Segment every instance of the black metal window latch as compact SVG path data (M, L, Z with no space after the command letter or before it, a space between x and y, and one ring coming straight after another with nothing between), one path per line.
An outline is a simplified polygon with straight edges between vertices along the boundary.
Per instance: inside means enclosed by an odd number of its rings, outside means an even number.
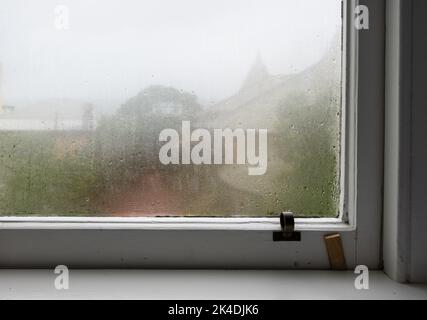
M298 242L296 241L301 241L301 233L296 231L295 230L295 221L293 213L287 212L283 212L285 213L281 213L280 218L281 232L274 232L273 235L273 241L276 242L289 241L289 242L293 241Z

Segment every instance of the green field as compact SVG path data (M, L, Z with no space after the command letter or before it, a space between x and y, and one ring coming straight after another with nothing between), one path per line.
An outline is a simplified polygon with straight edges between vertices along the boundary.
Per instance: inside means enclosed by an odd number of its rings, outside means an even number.
M149 100L142 100L148 108L155 99L164 99L165 93L191 106L186 112L178 117L153 115L141 112L138 101L132 100L114 115L101 119L95 131L68 131L0 132L0 214L4 216L117 216L140 215L233 216L270 216L289 210L300 216L334 216L338 215L339 183L339 114L336 101L331 100L329 95L319 96L314 104L307 101L304 96L291 98L292 103L285 103L277 108L277 123L273 123L269 135L268 149L270 160L267 174L263 176L248 176L246 169L233 166L198 166L194 165L162 166L158 159L159 148L158 135L162 128L178 128L183 118L195 120L204 115L192 96L165 89L157 88Z

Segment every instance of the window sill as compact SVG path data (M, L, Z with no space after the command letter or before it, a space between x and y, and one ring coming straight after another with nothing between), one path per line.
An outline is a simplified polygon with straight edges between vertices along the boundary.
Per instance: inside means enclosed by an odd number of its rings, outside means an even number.
M354 288L354 280L356 275L352 272L312 271L217 271L137 270L70 270L70 289L65 291L57 291L54 287L55 273L51 270L1 270L0 275L0 299L168 299L172 300L205 299L219 300L246 299L258 300L269 299L422 299L427 299L427 285L413 285L399 284L390 280L382 271L370 271L370 290L359 291Z

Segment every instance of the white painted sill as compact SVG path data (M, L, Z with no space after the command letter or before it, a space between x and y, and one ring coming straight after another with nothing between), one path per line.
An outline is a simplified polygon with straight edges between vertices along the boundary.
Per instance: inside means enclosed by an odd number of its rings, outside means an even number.
M70 270L69 290L58 291L54 287L54 280L57 275L51 270L0 270L0 299L96 299L197 300L273 300L296 299L331 299L354 300L367 299L415 299L422 300L427 299L427 285L416 285L400 284L390 280L382 271L370 271L370 290L356 290L354 286L355 274L351 272L313 271L204 271L148 270Z

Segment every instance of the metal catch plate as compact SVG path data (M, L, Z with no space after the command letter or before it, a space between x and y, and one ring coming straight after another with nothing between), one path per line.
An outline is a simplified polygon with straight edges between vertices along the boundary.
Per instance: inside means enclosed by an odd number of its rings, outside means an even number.
M278 242L283 241L287 241L291 242L292 241L296 242L297 241L301 241L301 233L295 231L295 223L294 216L291 212L285 212L280 214L280 222L282 231L280 232L274 232L273 235L273 241Z

